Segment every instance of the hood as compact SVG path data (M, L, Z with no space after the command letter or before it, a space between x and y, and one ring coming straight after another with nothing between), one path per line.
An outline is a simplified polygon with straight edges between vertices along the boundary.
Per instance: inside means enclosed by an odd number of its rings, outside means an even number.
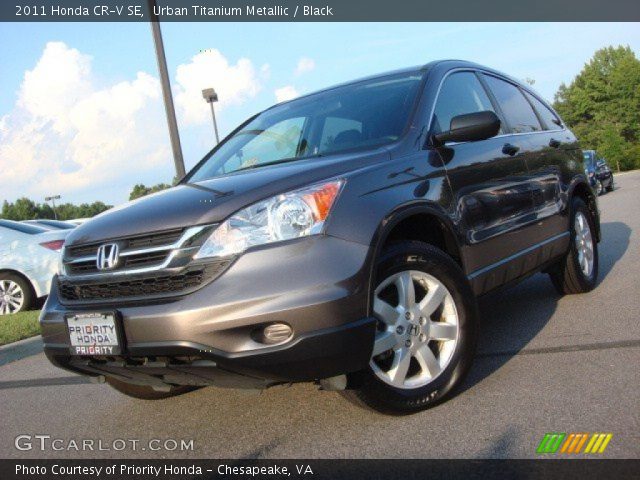
M263 199L337 176L347 177L360 169L389 159L387 148L380 148L373 151L361 152L302 160L243 171L192 184L183 184L127 203L102 213L71 231L66 240L66 245L85 244L123 237L190 226L219 223L237 211Z

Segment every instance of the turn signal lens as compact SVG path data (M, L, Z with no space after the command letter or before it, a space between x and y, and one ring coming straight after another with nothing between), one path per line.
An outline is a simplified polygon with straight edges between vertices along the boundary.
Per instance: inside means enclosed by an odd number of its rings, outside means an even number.
M64 242L64 240L53 240L55 241L51 241L40 243L41 246L50 250L56 251L60 251L62 249Z
M335 181L314 188L312 187L308 193L303 193L302 197L307 204L311 207L316 221L325 221L340 190L342 183L339 181Z

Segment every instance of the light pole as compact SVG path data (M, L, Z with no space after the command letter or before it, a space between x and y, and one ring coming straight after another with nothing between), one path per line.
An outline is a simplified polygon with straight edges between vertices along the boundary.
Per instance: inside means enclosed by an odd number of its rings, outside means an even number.
M57 200L61 199L61 196L60 195L57 195L53 196L49 196L45 197L45 201L47 202L51 201L54 214L54 217L57 221L57 214L55 204L55 200Z
M220 143L219 142L219 137L217 124L216 120L214 107L214 103L218 101L218 96L213 88L209 88L202 90L203 98L210 104L216 140L216 144Z
M147 0L149 10L152 33L154 41L156 56L161 83L165 108L173 154L176 173L179 179L185 176L185 169L175 111L172 95L163 43L158 16L153 12L156 5L156 0Z

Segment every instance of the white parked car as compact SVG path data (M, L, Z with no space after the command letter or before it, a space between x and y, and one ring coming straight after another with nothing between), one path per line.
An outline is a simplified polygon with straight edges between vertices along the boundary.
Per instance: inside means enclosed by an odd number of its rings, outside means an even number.
M68 220L67 222L74 224L77 226L82 224L91 219L93 217L86 217L84 218L80 218Z
M49 219L37 219L33 220L25 220L20 223L25 223L43 227L49 230L68 230L77 227L77 224L66 221L55 220Z
M50 289L52 278L57 271L60 254L65 238L71 230L49 230L37 225L0 219L0 315L10 314L32 308L38 298L46 296Z

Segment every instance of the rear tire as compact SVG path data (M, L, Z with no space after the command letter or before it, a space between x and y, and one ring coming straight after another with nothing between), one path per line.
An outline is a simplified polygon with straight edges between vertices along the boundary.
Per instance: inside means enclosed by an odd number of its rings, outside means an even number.
M199 388L200 387L184 386L173 386L170 391L159 391L155 390L150 386L143 386L124 382L113 377L106 377L106 382L113 388L123 394L133 398L145 400L157 400L169 398L190 392Z
M550 272L550 277L555 288L561 295L585 293L595 288L598 275L598 246L596 242L594 220L592 215L587 206L581 198L575 197L572 202L570 241L570 247L567 253Z
M31 309L34 305L35 297L31 284L23 277L14 273L8 272L2 272L0 275L0 315L12 314Z
M411 241L390 246L382 255L377 264L374 299L374 311L379 320L370 366L365 370L349 375L349 388L354 390L346 395L356 396L358 401L379 412L396 415L411 414L434 406L449 398L460 384L472 363L476 345L478 317L476 299L463 272L453 259L436 247L421 242Z

